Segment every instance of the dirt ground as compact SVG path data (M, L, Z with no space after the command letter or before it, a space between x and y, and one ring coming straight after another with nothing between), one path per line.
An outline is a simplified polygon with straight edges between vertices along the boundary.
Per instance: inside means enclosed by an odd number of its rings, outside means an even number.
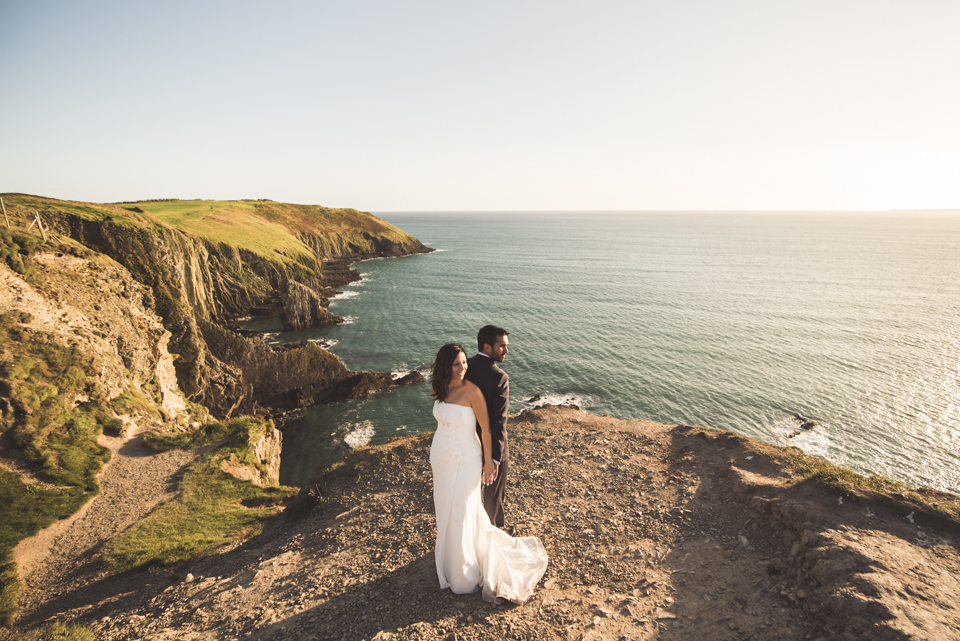
M458 595L439 589L432 550L435 537L428 434L354 452L344 464L310 486L260 536L171 570L108 577L99 573L96 556L104 533L125 528L132 514L96 509L101 497L45 550L35 549L17 628L8 634L56 621L90 625L101 639L412 639L735 640L960 639L960 523L927 514L892 497L841 499L810 482L792 478L751 439L701 429L592 416L573 408L549 407L524 413L510 422L512 465L506 502L507 520L521 535L541 538L551 562L533 598L524 605L484 603L479 593ZM103 477L104 494L118 493L112 504L152 505L169 493L170 468L156 464L153 483L115 463ZM86 534L96 517L113 522L96 536ZM145 470L153 456L135 459Z

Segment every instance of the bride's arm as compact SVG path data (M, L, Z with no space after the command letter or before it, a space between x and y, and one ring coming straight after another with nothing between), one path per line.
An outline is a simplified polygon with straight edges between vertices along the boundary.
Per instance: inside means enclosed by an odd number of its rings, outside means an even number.
M496 467L492 459L492 439L489 424L489 419L485 400L481 392L478 387L473 386L469 394L470 403L481 429L481 442L483 450L483 457L484 461L482 475L482 480L483 484L488 485L496 479L497 471Z

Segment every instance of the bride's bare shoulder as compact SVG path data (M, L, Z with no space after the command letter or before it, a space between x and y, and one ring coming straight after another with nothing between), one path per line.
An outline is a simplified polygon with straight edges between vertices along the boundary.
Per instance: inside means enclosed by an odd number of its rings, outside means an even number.
M475 384L469 381L465 381L465 389L468 396L471 400L477 400L485 403L482 392L479 387Z

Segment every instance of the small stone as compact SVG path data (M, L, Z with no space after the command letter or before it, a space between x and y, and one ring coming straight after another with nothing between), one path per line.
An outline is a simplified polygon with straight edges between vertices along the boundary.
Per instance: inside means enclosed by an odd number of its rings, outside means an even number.
M468 623L469 622L473 622L474 618L472 615L468 615L466 619Z
M194 581L194 575L190 573L188 573L185 578L183 582L189 583Z
M660 613L657 618L660 620L672 620L677 618L677 616L670 612L665 612L667 611Z

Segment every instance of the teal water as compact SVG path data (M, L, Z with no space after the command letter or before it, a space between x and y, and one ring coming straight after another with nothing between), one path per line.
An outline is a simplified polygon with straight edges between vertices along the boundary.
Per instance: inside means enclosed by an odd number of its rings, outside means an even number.
M490 322L510 330L511 351L503 367L511 376L511 410L517 413L535 393L554 400L575 399L591 413L717 427L778 444L791 444L858 472L880 474L916 485L960 492L960 216L911 213L586 213L379 214L438 251L431 254L356 263L363 277L330 306L350 324L276 336L274 342L324 338L352 370L425 371L440 344L457 340L473 354L477 328ZM281 481L298 486L355 446L380 442L400 434L434 429L427 383L376 394L358 402L310 409L285 427ZM788 440L797 412L817 422L820 427Z

